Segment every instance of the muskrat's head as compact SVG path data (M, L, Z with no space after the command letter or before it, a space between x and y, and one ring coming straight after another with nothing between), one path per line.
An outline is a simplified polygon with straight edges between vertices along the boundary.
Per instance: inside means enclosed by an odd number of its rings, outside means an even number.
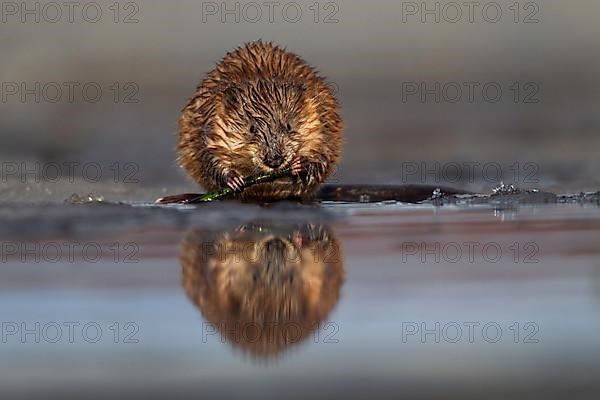
M321 139L321 123L315 102L316 96L312 96L303 84L292 83L277 79L262 79L228 87L221 92L222 99L221 106L217 108L215 128L223 133L229 148L236 156L231 165L240 173L250 175L262 172L268 173L289 165L302 147L309 141Z

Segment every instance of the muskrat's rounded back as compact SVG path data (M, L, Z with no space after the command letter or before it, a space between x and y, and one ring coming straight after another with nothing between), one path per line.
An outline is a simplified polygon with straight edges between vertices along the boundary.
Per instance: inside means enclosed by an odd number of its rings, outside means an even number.
M341 155L343 125L338 112L338 103L331 89L321 76L298 56L270 43L256 42L249 43L227 55L202 82L183 110L179 123L178 159L180 164L196 182L208 190L215 190L235 183L236 179L263 173L270 173L293 165L296 176L254 186L237 195L246 200L273 200L294 197L306 198L311 196L332 172Z

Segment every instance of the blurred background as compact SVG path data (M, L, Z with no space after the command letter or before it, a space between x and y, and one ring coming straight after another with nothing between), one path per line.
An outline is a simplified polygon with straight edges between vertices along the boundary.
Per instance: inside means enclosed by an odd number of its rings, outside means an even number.
M343 1L291 2L217 2L144 0L133 2L74 2L72 6L46 1L2 2L0 56L1 105L0 110L0 158L2 162L0 199L64 198L74 192L107 191L122 199L142 199L179 190L199 191L175 163L176 124L179 112L205 74L210 71L224 54L249 40L274 41L303 57L327 77L340 99L346 124L344 158L332 180L341 183L436 183L487 192L501 181L562 192L597 189L600 141L600 81L599 77L600 3L594 0L482 1L466 5L462 2Z
M520 206L495 200L473 207L442 207L435 204L328 204L318 207L211 204L193 210L96 204L63 207L66 198L145 202L167 194L201 191L174 162L179 112L202 79L226 53L251 40L273 41L302 56L326 77L339 98L346 126L344 156L332 183L436 184L488 193L501 182L562 193L599 190L600 138L600 4L597 0L393 1L158 1L0 1L0 314L0 398L78 398L82 396L172 398L175 393L229 398L367 398L397 398L399 392L413 398L593 398L598 391L600 307L600 220L597 206ZM195 251L246 228L270 235L287 248L325 239L298 226L323 224L313 232L331 232L330 243L339 241L343 278L321 292L340 294L323 321L339 325L339 343L308 338L268 367L254 363L221 336L204 340L206 313L191 290L201 272L184 276L184 261L194 261ZM478 334L477 340L442 341L422 336L426 328L470 321L499 324L504 333L498 344ZM57 343L30 330L71 321L98 324L104 331L103 340L93 344L80 334L71 342L66 331ZM315 283L332 273L314 263L300 279ZM403 341L405 323L420 323L421 335ZM124 342L128 322L140 330L135 342ZM535 342L526 342L527 325L540 328ZM491 261L482 249L499 248L503 257ZM472 258L466 247L475 244L477 254ZM104 257L93 258L98 247Z

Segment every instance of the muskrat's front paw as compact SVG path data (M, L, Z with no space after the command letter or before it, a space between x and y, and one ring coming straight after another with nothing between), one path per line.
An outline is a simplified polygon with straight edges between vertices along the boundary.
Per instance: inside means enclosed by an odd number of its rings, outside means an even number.
M307 158L303 156L299 156L293 160L291 166L292 174L298 176L303 176L307 174L309 169L310 163Z
M244 184L244 179L238 174L236 172L230 171L225 176L224 180L226 185L235 192L239 192L243 191L245 183Z

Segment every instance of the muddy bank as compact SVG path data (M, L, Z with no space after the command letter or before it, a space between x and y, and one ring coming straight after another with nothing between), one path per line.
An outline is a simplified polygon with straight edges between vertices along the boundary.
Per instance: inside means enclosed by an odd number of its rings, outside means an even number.
M600 206L600 192L558 195L553 193L535 190L521 190L512 186L502 186L491 194L474 194L450 188L420 185L379 186L360 185L325 185L321 191L319 200L309 203L302 203L285 201L266 205L250 204L229 200L193 205L156 205L152 203L106 201L100 195L73 195L61 203L53 202L35 203L11 202L0 204L0 239L22 240L56 236L65 237L91 235L161 226L181 229L191 226L202 226L206 228L224 228L255 219L267 219L285 222L306 222L327 223L347 217L348 206L354 208L366 206L383 210L387 207L411 207L415 204L422 206L487 207L494 209L510 206L540 206L557 204Z
M564 203L600 205L600 191L575 194L565 194L561 195L535 189L531 190L520 189L512 185L501 184L490 194L478 194L454 188L426 185L324 185L319 194L319 199L323 201L335 201L364 203L396 201L406 203L430 203L434 205L493 205L509 203L514 204L557 204Z

